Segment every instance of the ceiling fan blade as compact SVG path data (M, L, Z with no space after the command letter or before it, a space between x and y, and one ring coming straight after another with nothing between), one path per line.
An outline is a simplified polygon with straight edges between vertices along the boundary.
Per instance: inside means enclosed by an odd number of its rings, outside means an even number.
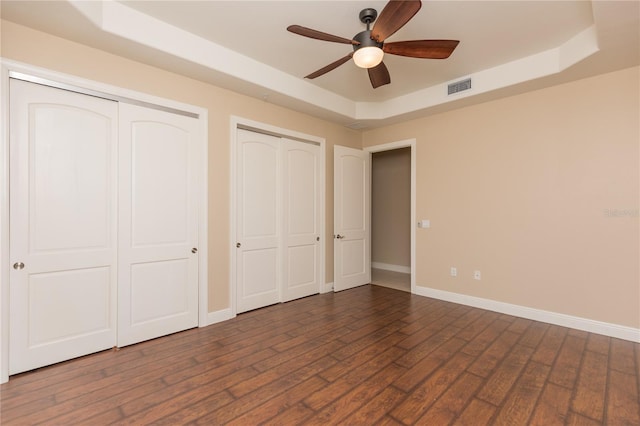
M407 1L399 0L390 0L382 11L375 22L371 34L371 38L378 42L382 42L402 27L418 12L421 7L421 1L417 0L411 0Z
M308 28L297 25L291 25L286 29L289 31L296 34L315 39L332 42L355 45L360 44L360 43L354 40L344 38Z
M373 88L376 88L390 83L390 76L389 72L387 68L382 61L380 64L372 68L368 69L369 78Z
M348 55L322 68L306 76L305 78L313 79L322 75L336 68L350 60L353 56L353 52Z
M437 59L445 59L449 57L460 42L457 40L415 40L411 41L405 41L386 43L382 46L385 53L416 58Z

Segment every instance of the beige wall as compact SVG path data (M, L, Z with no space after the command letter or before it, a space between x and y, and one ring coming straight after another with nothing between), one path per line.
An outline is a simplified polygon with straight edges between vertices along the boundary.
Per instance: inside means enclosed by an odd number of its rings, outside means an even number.
M431 219L431 229L417 229L416 256L416 281L417 285L627 326L640 328L639 221L640 69L636 67L366 132L363 137L366 146L413 138L417 138L417 217ZM482 281L474 281L471 276L476 268L482 272ZM449 266L458 267L458 278L449 277Z
M411 147L392 150L374 153L372 157L372 196L371 200L372 206L371 220L372 226L372 245L371 249L372 261L392 265L410 267L410 238L411 172Z
M229 263L229 115L235 115L326 138L327 142L326 264L327 282L333 281L333 258L331 238L333 223L332 153L334 144L356 147L417 138L417 217L431 219L431 229L417 229L416 281L418 285L623 325L640 328L639 225L639 67L625 70L370 131L361 133L236 93L3 21L1 31L1 53L3 57L203 107L209 111L209 312L228 307ZM483 271L480 283L471 278L474 268ZM448 277L449 266L458 266L458 278Z
M229 161L230 155L229 138L230 116L234 115L280 127L326 138L327 177L326 184L326 281L333 282L333 166L333 144L355 147L361 147L361 133L356 131L207 84L91 48L2 20L1 35L1 55L6 58L77 76L195 105L206 108L209 114L209 298L209 312L228 308L229 290L229 224L230 174Z

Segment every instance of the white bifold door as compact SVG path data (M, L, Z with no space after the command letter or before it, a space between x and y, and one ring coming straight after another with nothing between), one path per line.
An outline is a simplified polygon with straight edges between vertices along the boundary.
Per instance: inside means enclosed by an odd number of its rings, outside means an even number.
M197 254L191 251L197 247L197 172L195 168L197 140L197 120L53 88L10 79L10 317L9 370L13 374L94 352L152 338L197 325Z
M320 146L240 129L237 131L236 198L236 309L238 313L318 293L320 285L320 216L321 212L320 175Z

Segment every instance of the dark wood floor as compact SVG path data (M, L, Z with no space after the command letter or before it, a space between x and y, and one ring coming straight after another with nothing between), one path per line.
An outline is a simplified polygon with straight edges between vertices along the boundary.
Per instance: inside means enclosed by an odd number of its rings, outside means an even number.
M172 425L189 423L209 425L302 424L395 425L399 424L536 425L577 424L640 425L640 345L634 343L417 296L377 286L366 286L334 294L320 295L243 314L232 320L201 329L195 329L114 351L107 351L12 377L8 383L1 386L1 424L101 425L110 423Z

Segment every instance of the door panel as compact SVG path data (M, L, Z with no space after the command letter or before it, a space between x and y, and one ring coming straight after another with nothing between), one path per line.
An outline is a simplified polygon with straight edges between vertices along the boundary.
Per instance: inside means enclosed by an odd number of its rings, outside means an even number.
M138 121L131 124L132 136L131 152L132 162L132 213L131 217L132 247L140 247L164 244L185 244L191 241L192 237L189 233L190 217L192 207L189 203L190 193L190 156L194 150L192 144L193 136L188 128L176 127L172 124L153 121Z
M162 318L170 317L184 313L189 310L189 287L183 284L189 277L189 263L185 258L180 260L157 262L147 262L134 264L131 268L131 300L132 324L142 324ZM158 293L164 296L154 299L154 303L149 303L148 295Z
M339 146L334 146L334 290L338 291L369 283L371 278L370 233L370 154L360 150Z
M320 226L319 219L321 215L320 208L320 147L316 145L286 139L282 141L284 149L284 249L283 302L318 293L320 286L319 280L320 274L319 268L320 260Z
M120 104L120 146L119 155L120 175L119 192L120 214L119 219L118 346L128 345L197 326L198 306L198 257L197 250L198 190L198 176L197 171L199 131L197 119L127 104Z
M279 302L281 298L280 292L281 272L281 227L280 223L281 213L281 178L280 173L281 161L280 139L275 137L239 129L237 133L237 228L236 232L239 245L236 249L236 311L240 313Z
M10 269L10 375L112 347L115 341L116 329L116 249L114 236L116 232L116 198L117 103L12 79L10 83L10 156L10 243L11 263L24 263L24 269Z

